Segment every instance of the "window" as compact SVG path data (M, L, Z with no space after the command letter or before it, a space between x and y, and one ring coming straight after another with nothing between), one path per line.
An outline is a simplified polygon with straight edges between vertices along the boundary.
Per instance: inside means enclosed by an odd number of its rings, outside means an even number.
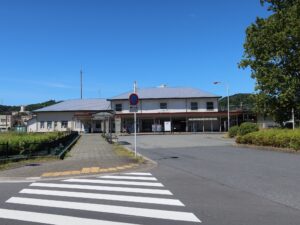
M115 107L115 111L122 111L122 104L116 104Z
M207 110L213 110L214 108L214 103L212 102L208 102L206 103L207 107Z
M52 129L52 121L47 121L47 129Z
M44 121L41 121L40 124L40 129L44 129Z
M57 121L54 121L54 128L58 127L57 126Z
M6 122L6 119L1 119L1 122L4 123Z
M160 109L167 109L167 103L160 103Z
M191 102L191 110L198 110L198 102Z
M68 128L68 121L62 121L61 124L61 128Z

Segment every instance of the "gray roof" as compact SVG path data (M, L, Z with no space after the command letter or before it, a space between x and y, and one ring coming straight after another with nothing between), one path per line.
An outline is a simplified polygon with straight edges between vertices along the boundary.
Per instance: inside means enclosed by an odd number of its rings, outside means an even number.
M179 98L219 98L222 96L218 96L198 89L192 88L182 88L162 87L158 87L156 88L151 88L139 89L138 88L137 93L140 99L160 99ZM133 92L131 91L132 92L127 92L109 99L107 100L124 100L129 98L129 95Z
M36 112L46 112L65 111L106 111L111 109L110 104L110 102L105 99L75 99L73 100L67 100L54 105L42 108L35 111Z

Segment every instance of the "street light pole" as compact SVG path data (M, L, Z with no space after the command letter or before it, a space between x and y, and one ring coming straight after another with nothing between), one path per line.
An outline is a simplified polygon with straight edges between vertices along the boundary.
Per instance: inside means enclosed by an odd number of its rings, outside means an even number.
M229 130L230 126L230 106L229 91L229 87L228 83L226 83L227 95L227 130ZM223 84L222 82L216 81L218 82L214 82L212 83L216 85L219 84Z
M227 111L228 115L227 113L228 121L228 130L229 132L230 124L230 107L229 92L229 86L230 85L226 84L227 88L227 109L228 113Z

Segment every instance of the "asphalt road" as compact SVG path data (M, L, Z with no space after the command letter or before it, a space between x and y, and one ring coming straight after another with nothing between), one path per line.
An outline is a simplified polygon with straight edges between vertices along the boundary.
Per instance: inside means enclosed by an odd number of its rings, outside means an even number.
M279 224L300 224L300 155L280 152L233 147L231 140L222 138L223 135L211 134L203 135L164 135L138 136L138 151L144 155L158 162L158 167L152 171L155 176L159 177L166 186L171 187L173 192L202 220L203 224L226 224L230 225L253 224ZM120 140L133 143L133 136L124 136Z
M268 225L300 225L300 195L298 190L300 186L300 155L294 154L233 147L233 142L217 134L205 135L151 135L138 137L138 151L157 162L158 166L150 171L136 171L144 174L115 174L110 177L95 177L46 181L39 181L24 183L0 183L0 224L11 225L24 225L40 223L46 224L81 225L87 224L116 225L134 224L155 225L177 225L200 224L217 225L251 225L255 224ZM125 143L133 140L132 136L119 138Z

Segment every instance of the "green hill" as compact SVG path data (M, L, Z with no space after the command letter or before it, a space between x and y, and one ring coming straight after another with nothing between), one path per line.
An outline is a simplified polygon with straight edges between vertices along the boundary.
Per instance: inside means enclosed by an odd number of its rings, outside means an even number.
M254 94L243 93L240 93L236 94L229 96L230 104L230 110L238 110L242 109L245 110L250 111L254 109L255 100L254 98ZM219 108L221 111L225 110L223 111L227 110L227 97L225 97L219 100Z
M51 100L44 102L40 103L32 104L26 106L25 109L27 111L32 111L48 106L59 103L60 101L56 102L58 101L52 100ZM0 113L9 113L15 111L20 111L20 106L14 106L0 105Z

